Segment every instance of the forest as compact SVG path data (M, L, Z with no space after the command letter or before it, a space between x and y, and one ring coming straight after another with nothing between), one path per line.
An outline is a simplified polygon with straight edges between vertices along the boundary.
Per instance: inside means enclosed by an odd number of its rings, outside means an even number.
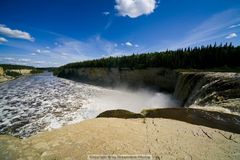
M21 65L9 64L0 64L0 68L1 66L4 70L11 69L34 69L34 67L30 66Z
M159 52L139 54L133 54L129 56L113 57L104 58L73 63L68 64L59 68L55 70L55 74L57 74L63 69L70 68L93 67L116 68L122 69L126 68L135 69L143 69L149 67L161 67L175 69L207 69L224 67L227 68L235 68L240 67L240 46L235 47L231 43L229 44L211 45L191 48L179 49L174 51L168 50L163 52Z
M7 76L16 77L20 77L22 74L18 72L12 70L28 69L31 69L30 73L32 74L36 74L41 73L45 70L38 68L37 68L30 66L21 65L9 64L0 64L0 68L1 66L5 72L5 73Z

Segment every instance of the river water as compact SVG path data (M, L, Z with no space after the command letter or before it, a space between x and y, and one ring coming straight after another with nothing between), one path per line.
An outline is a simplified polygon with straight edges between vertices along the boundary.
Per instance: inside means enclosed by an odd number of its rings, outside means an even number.
M143 109L148 108L175 107L178 105L170 95L162 93L148 91L146 90L130 91L125 88L117 89L109 89L91 85L85 84L64 79L53 76L52 73L47 72L42 74L21 77L15 80L0 84L0 133L7 133L15 136L26 137L30 136L39 132L59 128L65 125L79 122L83 120L94 118L100 113L106 110L113 109L125 109L136 112L139 112Z

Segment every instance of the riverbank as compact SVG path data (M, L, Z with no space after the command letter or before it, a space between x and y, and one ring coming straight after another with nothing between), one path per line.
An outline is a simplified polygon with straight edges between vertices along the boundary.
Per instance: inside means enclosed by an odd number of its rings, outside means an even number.
M0 83L6 82L23 76L35 74L39 73L43 73L43 69L40 69L29 66L16 65L6 64L0 64Z
M31 75L32 69L10 69L12 70L7 70L2 72L0 75L0 83L7 82L11 80L13 80L20 77L28 75ZM13 72L15 74L12 74ZM10 72L11 74L9 74Z
M147 118L129 119L107 118L96 118L98 119L87 120L77 124L66 126L65 127L48 132L43 133L24 139L20 139L8 136L0 136L0 159L7 159L11 160L20 159L43 159L41 160L54 159L58 160L67 159L87 159L87 155L132 155L141 154L152 155L156 159L209 159L213 160L240 159L240 135L225 131L202 126L195 125L179 121L161 118Z

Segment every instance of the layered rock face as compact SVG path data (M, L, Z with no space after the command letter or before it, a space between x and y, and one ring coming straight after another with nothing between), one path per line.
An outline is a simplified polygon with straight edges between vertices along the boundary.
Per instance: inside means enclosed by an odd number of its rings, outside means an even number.
M96 84L94 85L110 86L114 87L119 86L125 86L131 88L137 88L141 87L146 88L150 88L159 91L166 91L171 93L181 102L180 106L185 107L189 107L198 108L217 111L228 113L240 114L240 73L230 73L208 72L181 72L169 69L163 68L158 68L136 69L133 70L129 69L121 69L112 68L114 69L102 68L80 68L78 69L66 69L59 75L62 77L71 79L87 83Z
M146 88L150 88L156 90L165 90L163 91L173 92L175 88L175 85L177 81L178 73L172 70L163 68L157 68L139 69L130 70L132 69L126 69L110 68L112 69L104 68L81 68L77 69L66 69L60 74L59 75L60 77L67 78L87 83L99 85L104 86L116 87L117 86L125 86L131 88L139 88L141 87Z
M211 72L201 73L190 72L180 73L178 80L174 93L174 96L178 98L182 102L182 106L187 107L206 109L219 111L225 112L236 113L236 114L240 113L240 74L236 73L209 73Z
M4 75L4 71L2 67L0 67L0 76L3 76Z
M33 69L8 69L4 71L4 70L1 66L0 69L0 83L3 82L5 82L16 78L16 77L12 75L8 75L7 72L11 72L18 73L21 75L30 75L32 70Z
M20 73L20 74L25 75L31 74L32 69L10 69L12 70L8 70L8 71Z

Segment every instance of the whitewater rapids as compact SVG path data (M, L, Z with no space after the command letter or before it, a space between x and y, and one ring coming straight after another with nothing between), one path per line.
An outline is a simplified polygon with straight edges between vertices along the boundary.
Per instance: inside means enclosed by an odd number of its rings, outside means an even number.
M178 103L174 100L172 96L167 94L157 92L153 92L145 90L131 91L127 89L109 89L91 85L85 84L64 79L53 76L52 73L47 72L42 74L22 77L15 80L0 84L0 133L7 133L15 136L26 137L30 136L39 132L59 128L65 125L70 124L77 123L84 120L94 118L101 112L112 109L126 109L134 112L138 112L146 108L158 108L177 107Z

